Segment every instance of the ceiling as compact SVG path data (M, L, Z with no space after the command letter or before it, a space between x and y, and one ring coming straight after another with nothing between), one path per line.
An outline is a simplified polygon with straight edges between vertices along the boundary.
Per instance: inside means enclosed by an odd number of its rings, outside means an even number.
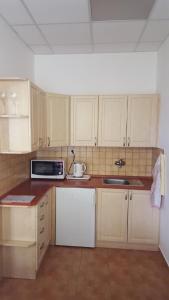
M97 53L129 52L148 51L158 51L161 45L169 35L169 0L0 0L0 15L11 28L33 53L38 54Z

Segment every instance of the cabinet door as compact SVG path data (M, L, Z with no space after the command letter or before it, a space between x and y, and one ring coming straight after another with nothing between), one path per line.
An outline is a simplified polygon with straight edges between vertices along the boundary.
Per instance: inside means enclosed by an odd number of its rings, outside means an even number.
M38 97L38 121L39 123L38 127L39 131L38 135L39 141L39 148L42 148L47 146L47 120L46 103L46 95L44 91L39 90Z
M129 207L128 230L128 242L133 243L151 244L155 244L158 245L158 241L159 221L159 211L157 208L153 208L151 205L150 196L150 192L148 191L136 191L132 190L134 191L130 191L129 200Z
M103 96L99 97L99 130L98 145L101 146L125 146L126 142L126 133L127 111L127 96L120 96L116 95L118 96Z
M156 95L133 95L128 97L128 117L127 136L127 140L128 146L135 147L153 147L157 145L158 125L158 96Z
M113 242L111 241L120 242L127 242L127 215L128 203L127 190L118 190L102 189L98 189L97 210L97 240L100 241Z
M60 146L65 146L69 145L69 96L60 95L52 94L48 94L47 97L47 127L48 145L49 147Z
M80 146L92 146L96 145L97 141L97 134L98 102L98 97L96 96L74 96L72 97L71 98L71 145Z
M31 86L31 133L32 149L33 151L38 149L39 141L39 136L38 138L39 132L38 123L39 125L38 116L38 90L35 86Z

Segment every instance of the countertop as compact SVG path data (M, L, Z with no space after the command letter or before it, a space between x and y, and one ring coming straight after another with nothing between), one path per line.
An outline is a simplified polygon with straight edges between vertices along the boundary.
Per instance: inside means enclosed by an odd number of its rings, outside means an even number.
M24 206L31 206L36 205L41 197L52 187L60 187L91 188L98 188L119 189L146 190L150 190L151 188L152 181L152 177L127 176L110 176L106 175L108 176L92 176L90 180L66 180L68 179L60 180L45 180L29 179L20 184L11 190L7 193L1 196L0 195L0 200L2 200L5 196L10 195L34 195L36 196L32 201L31 203L22 203L18 202L8 203L2 202L4 203L0 203L0 205L7 205L12 206L10 205L17 206L15 205ZM142 181L143 185L144 186L114 185L108 185L103 183L103 178L106 178L104 177L111 178L136 179L140 179Z

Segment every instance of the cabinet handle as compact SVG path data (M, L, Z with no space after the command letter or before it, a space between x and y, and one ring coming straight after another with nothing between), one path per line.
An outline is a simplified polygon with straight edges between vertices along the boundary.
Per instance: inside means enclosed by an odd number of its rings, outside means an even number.
M45 228L43 226L41 230L40 229L40 234L42 234L45 230Z
M50 145L50 137L48 137L48 148Z
M126 143L126 138L124 136L123 141L123 147L125 147Z
M40 203L40 208L43 208L44 206L44 201L41 205Z
M126 192L125 199L126 201L128 198L128 194Z
M130 137L128 137L128 148L130 145Z
M40 221L44 220L45 216L46 215L41 215L40 220Z
M44 242L43 242L40 247L40 249L41 251L44 247Z
M130 194L130 202L132 199L132 191Z
M95 136L95 146L97 146L97 138Z

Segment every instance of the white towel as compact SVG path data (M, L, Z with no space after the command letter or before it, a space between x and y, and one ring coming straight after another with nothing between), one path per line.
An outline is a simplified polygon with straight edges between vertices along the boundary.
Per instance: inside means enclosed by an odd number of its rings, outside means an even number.
M152 176L153 174L153 183L151 189L151 200L152 206L159 208L161 207L161 204L162 196L164 196L165 192L165 158L164 154L160 154L157 160L153 169Z

